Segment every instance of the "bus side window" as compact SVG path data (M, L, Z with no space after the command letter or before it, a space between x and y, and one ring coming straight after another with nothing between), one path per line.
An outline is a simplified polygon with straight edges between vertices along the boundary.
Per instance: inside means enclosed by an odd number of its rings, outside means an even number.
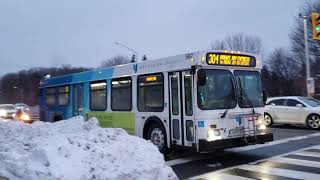
M69 94L70 92L69 90L69 86L62 86L58 88L58 105L64 106L69 104L69 96L70 98Z
M56 104L55 100L56 88L48 88L45 90L45 94L46 104L49 105L54 105Z
M94 82L91 82L90 87L90 109L92 110L101 111L105 111L107 107L107 85L106 81L98 81Z
M164 108L164 80L163 75L162 73L158 73L156 74L144 75L138 76L138 92L137 103L138 111L145 112L162 112Z
M111 92L111 109L114 111L131 111L132 107L132 82L131 77L127 77L123 78L120 78L112 79Z

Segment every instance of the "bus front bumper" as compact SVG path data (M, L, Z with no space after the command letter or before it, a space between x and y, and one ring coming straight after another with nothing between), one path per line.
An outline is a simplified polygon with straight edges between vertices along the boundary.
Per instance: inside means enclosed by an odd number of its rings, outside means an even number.
M244 146L248 145L259 144L264 144L262 143L273 141L273 134L271 133L265 133L254 136L246 137L247 138L242 137L236 138L224 139L212 141L208 141L203 139L199 140L199 152L203 152L212 151L218 149L224 149L228 148Z

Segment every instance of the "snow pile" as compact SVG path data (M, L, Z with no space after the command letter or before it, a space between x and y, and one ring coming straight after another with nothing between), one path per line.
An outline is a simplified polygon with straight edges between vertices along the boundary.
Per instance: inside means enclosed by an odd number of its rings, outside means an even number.
M71 119L54 123L37 122L31 125L20 123L22 122L8 122L0 121L0 176L6 177L10 179L37 180L54 180L59 179L63 180L94 179L134 179L151 180L178 179L171 168L165 165L163 156L153 144L140 138L129 135L122 129L100 128L97 120L93 118L85 122L82 117L76 117Z

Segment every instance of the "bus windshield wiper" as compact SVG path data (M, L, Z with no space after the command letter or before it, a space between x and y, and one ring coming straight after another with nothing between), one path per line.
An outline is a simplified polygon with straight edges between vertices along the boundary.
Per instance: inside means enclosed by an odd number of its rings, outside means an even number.
M255 110L252 102L249 98L247 94L242 87L240 78L238 77L239 86L240 90L240 97L243 102L243 97L245 97L249 104L250 108L252 108L252 113L255 114Z
M228 107L226 104L228 103L226 103L225 102L224 107L226 107L226 108L224 112L221 116L221 118L225 118L228 112L231 108L232 104L231 103ZM230 81L233 87L234 84L231 78L230 77ZM233 98L235 97L234 95ZM234 93L234 90L233 91Z
M228 107L227 107L224 112L221 116L221 118L225 118L230 108Z

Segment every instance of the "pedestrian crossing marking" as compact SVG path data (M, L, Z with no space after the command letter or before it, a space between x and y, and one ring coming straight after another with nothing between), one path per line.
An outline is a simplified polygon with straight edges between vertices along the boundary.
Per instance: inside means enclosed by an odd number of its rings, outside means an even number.
M306 151L303 151L299 152L293 154L295 155L307 156L316 157L320 157L320 153Z
M289 178L298 179L319 179L319 174L316 174L307 172L297 171L286 169L271 167L262 166L258 165L243 165L245 166L241 166L241 169L254 171L257 172L263 173L280 176L285 176Z
M241 165L212 172L211 172L191 178L191 180L230 180L237 179L241 180L248 179L264 179L291 180L297 180L301 179L310 180L320 180L320 146L314 146L285 154L258 161L253 163Z
M294 159L280 157L272 159L273 162L279 162L281 163L286 162L286 163L299 165L313 167L320 167L320 162L315 162L302 160Z
M304 151L309 152L320 153L320 149L308 149Z
M235 168L225 171L221 172L224 173L229 174L237 176L250 178L253 179L269 179L286 180L301 180L303 179L292 178L281 175L277 175L269 173L268 174L266 173L255 171L250 170L246 170L240 167L239 168Z

